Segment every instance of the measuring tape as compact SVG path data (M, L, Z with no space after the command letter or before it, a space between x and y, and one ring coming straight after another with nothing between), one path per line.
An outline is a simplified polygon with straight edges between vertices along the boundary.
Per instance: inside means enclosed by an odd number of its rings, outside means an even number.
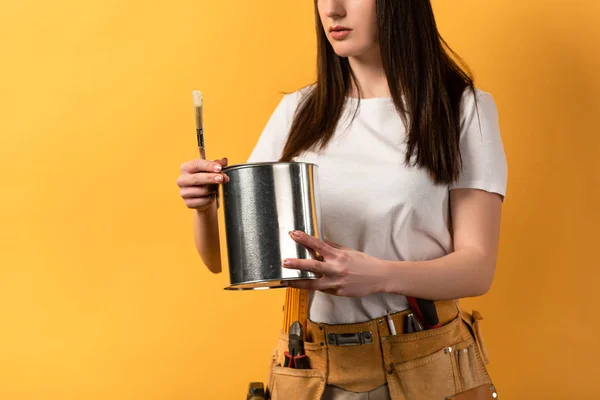
M288 287L286 290L286 296L283 310L284 314L283 323L283 332L288 334L291 325L294 321L298 321L302 326L304 341L306 338L306 327L308 316L308 292L307 290Z

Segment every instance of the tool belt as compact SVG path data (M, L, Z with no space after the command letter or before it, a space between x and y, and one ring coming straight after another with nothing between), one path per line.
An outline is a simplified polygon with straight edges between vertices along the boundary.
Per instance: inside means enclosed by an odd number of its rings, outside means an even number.
M486 367L488 360L480 330L481 315L476 311L469 313L461 310L458 301L435 301L440 327L404 334L406 317L411 311L407 310L390 315L397 334L391 335L389 319L382 317L361 323L332 325L307 321L304 349L310 363L310 369L296 369L284 367L289 338L281 331L271 361L267 390L273 400L284 399L320 399L327 385L331 385L353 392L367 392L387 383L392 400L495 399L497 396Z

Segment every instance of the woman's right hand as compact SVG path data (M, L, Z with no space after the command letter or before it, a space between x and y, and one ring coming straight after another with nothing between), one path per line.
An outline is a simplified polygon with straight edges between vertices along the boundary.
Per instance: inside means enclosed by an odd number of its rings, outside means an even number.
M222 168L226 167L228 162L227 158L213 161L201 159L196 159L185 162L181 167L181 173L177 180L177 184L180 188L180 194L188 208L203 211L207 210L216 200L218 192L218 185L229 182L229 177L224 173L220 172Z

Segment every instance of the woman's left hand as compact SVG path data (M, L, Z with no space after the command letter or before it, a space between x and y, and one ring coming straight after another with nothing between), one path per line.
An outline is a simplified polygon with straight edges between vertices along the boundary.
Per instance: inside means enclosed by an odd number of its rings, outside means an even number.
M384 262L379 259L341 245L326 239L324 241L303 232L295 231L289 234L295 241L305 246L312 254L316 258L315 251L321 255L320 259L284 259L283 267L313 272L318 275L319 279L288 281L284 284L288 286L302 289L322 291L334 295L350 297L361 297L381 291L386 280ZM298 232L299 236L293 235Z

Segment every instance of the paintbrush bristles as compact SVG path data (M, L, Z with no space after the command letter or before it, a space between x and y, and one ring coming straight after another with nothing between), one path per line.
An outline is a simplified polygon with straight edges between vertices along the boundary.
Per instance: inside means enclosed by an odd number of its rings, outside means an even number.
M203 99L202 92L198 91L199 90L194 90L193 93L193 97L194 105L197 107L201 107Z
M193 93L193 98L195 113L196 128L201 136L203 133L203 107L202 105L203 101L203 97L201 92L196 89ZM199 138L199 142L203 142L203 138Z

